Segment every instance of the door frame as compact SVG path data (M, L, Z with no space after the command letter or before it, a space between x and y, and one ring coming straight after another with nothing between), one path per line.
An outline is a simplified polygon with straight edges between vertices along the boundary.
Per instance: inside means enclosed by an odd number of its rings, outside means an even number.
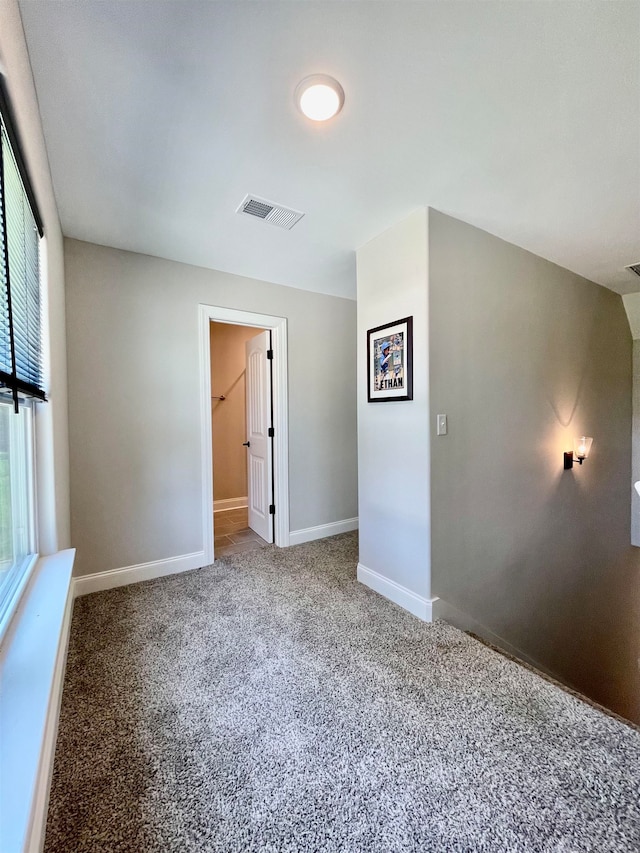
M201 451L203 526L203 540L206 564L214 562L213 501L213 451L212 447L210 322L218 322L270 330L273 353L272 383L274 440L273 458L274 495L275 499L274 544L280 547L288 547L290 534L289 513L288 413L287 322L286 318L209 305L199 304L198 310L200 365Z

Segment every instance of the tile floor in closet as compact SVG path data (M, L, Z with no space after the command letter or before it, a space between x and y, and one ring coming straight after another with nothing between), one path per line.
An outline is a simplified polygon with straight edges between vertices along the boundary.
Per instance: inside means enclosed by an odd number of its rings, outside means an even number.
M241 553L268 545L265 541L248 527L248 509L244 508L225 510L214 512L214 543L215 559L227 555Z

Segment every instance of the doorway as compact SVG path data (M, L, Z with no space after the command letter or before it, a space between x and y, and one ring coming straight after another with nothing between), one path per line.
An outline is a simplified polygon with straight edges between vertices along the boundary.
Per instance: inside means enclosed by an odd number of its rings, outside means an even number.
M273 516L268 512L273 500L273 486L271 434L271 380L268 356L271 350L271 331L258 328L210 321L210 332L212 452L213 456L213 506L214 548L217 557L246 552L273 543Z
M250 550L271 542L281 547L289 544L289 529L286 319L200 304L201 393L203 484L203 533L207 562L213 562L214 557Z

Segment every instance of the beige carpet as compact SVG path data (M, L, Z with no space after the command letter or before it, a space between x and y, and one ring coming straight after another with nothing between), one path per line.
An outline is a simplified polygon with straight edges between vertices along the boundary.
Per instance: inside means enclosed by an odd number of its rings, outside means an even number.
M46 853L204 853L216 851L380 851L640 851L640 734L563 691L446 624L425 625L354 581L358 547L355 534L282 550L269 547L231 558L199 571L88 596L76 601L46 839Z

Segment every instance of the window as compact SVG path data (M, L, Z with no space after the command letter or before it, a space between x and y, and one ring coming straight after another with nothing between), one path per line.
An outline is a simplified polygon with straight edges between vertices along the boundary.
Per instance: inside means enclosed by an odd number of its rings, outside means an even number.
M33 423L35 401L45 399L42 360L40 294L40 243L42 225L28 177L5 91L0 87L0 454L0 635L9 611L37 551L35 529L35 474Z
M34 523L33 467L32 412L29 405L20 405L17 415L12 404L0 401L0 616L10 603L25 571L28 567L36 549Z

